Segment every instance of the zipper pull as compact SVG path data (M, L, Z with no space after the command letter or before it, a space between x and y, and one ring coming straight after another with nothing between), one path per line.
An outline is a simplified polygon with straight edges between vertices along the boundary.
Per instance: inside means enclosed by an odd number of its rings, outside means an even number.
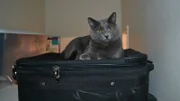
M55 79L57 83L59 82L60 74L60 70L59 66L54 66L53 68Z

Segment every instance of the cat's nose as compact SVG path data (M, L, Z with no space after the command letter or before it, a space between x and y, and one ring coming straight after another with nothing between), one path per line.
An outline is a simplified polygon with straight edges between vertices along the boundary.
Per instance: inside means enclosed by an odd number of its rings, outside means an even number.
M105 38L108 39L109 37L109 35L105 35Z

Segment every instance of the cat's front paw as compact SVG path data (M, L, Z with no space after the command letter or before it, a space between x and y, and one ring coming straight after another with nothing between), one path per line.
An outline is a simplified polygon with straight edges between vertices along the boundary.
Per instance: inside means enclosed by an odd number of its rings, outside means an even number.
M79 60L91 60L91 57L87 54L81 54L79 58Z
M101 57L97 57L97 60L102 60L102 58Z

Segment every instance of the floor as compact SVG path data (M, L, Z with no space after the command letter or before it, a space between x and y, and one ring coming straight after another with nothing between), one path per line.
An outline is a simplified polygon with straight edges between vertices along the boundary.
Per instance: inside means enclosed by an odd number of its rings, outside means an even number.
M4 79L3 80L0 76L0 101L18 101L18 89L16 84L12 84L12 83Z

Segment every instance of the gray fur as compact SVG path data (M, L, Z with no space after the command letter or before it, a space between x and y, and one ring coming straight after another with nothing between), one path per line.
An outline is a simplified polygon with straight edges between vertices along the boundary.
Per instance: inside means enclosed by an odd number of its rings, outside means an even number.
M100 59L115 59L123 57L123 53L122 44L119 31L117 27L116 20L116 14L115 12L111 14L109 18L100 20L99 21L95 20L94 19L89 17L88 20L88 22L91 28L90 33L90 41L85 50L84 53L79 56L79 59L82 60ZM100 29L101 29L101 31L97 31Z

